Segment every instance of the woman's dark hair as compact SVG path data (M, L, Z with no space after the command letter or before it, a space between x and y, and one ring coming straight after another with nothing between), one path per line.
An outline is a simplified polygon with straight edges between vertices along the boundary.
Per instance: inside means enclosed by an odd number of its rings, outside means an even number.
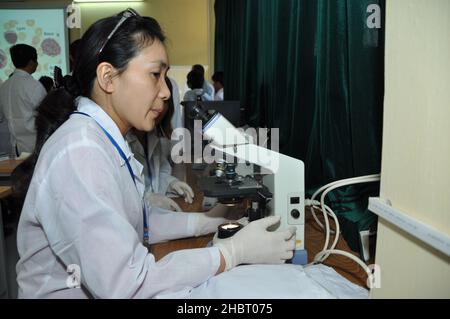
M74 40L69 46L69 56L71 60L75 61L77 56L78 56L80 50L81 40L82 39L76 39L78 40Z
M39 78L39 82L43 85L46 90L47 93L51 91L52 90L54 86L54 82L52 78L48 76L42 76Z
M157 123L156 132L158 137L166 137L170 139L173 129L171 123L172 118L174 113L174 109L173 90L173 86L169 78L167 76L165 79L168 87L170 91L171 97L166 101L167 105L167 109L162 118L160 122Z
M103 62L107 62L117 69L120 75L125 71L129 62L143 49L157 40L164 43L165 37L160 26L155 19L148 17L134 16L126 19L106 43L107 38L118 23L122 16L122 12L116 16L102 19L93 24L82 37L78 53L76 58L72 76L65 76L62 87L49 93L37 109L36 124L37 138L34 152L28 159L16 168L17 172L13 172L13 189L16 195L25 197L39 154L43 145L52 133L67 120L72 112L76 109L75 98L79 96L91 97L97 66ZM103 51L99 51L106 42Z
M69 86L69 92L76 96L80 95L90 97L96 75L97 65L103 62L108 62L119 71L119 74L124 72L130 60L137 56L141 50L151 44L154 40L165 41L165 37L158 23L155 19L148 17L133 16L129 18L121 25L107 42L100 54L99 52L111 31L115 28L121 17L121 13L118 16L101 19L91 26L82 37L78 54L76 58L73 73L73 85Z

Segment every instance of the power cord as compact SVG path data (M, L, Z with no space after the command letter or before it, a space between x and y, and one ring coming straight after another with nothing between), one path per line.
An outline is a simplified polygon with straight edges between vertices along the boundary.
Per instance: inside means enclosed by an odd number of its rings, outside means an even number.
M310 211L318 225L325 230L326 237L323 249L315 255L313 264L322 263L332 254L342 255L351 259L363 268L367 274L370 282L374 282L372 271L369 268L361 259L345 251L335 249L339 238L340 228L337 216L329 206L325 205L325 198L328 193L340 187L349 185L362 183L375 182L380 180L380 174L370 175L345 179L327 184L316 191L311 198L305 200L305 205L310 207ZM316 216L314 209L320 209L322 211L325 225L322 224ZM336 231L331 231L329 223L328 216L332 217L336 226ZM329 244L330 234L335 234L334 240L330 248L328 248ZM320 194L321 194L320 202L314 199Z

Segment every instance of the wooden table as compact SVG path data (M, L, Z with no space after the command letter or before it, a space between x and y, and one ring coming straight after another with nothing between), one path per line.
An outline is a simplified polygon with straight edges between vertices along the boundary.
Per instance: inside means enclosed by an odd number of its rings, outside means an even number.
M0 199L4 198L8 196L12 193L12 189L11 186L0 186Z
M2 160L4 161L0 161L0 176L3 175L7 175L7 176L11 175L12 171L21 163L24 161L22 160Z
M21 163L24 161L22 160L2 160L4 161L0 161L0 186L9 186L11 183L11 174L16 167Z
M330 255L324 264L333 268L341 275L350 281L367 289L366 282L367 277L364 270L355 262L346 257L342 256ZM325 240L325 235L323 231L313 218L308 208L305 207L305 247L308 253L308 261L312 262L315 255L322 250ZM195 238L189 238L171 241L152 245L151 250L157 261L174 250L189 249L205 247L211 241L213 234ZM188 169L186 171L187 178L186 179L193 189L196 195L193 205L186 204L182 199L175 199L183 211L201 211L201 207L203 199L203 195L197 185L196 181L199 176L205 174L203 172L192 171ZM336 249L344 250L358 256L358 255L351 250L344 239L340 236ZM316 214L321 222L323 220L322 213L319 210ZM330 235L330 243L334 241L334 236ZM334 224L330 220L330 227L334 228Z

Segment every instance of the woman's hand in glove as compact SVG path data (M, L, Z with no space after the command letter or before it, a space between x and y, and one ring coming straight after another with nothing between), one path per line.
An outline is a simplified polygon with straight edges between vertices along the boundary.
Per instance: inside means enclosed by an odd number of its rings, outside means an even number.
M168 190L166 191L171 192L172 192L184 197L186 203L192 204L194 196L194 193L191 187L186 183L176 180L169 184Z
M144 200L145 200L147 205L157 207L168 210L177 211L179 212L182 211L178 204L176 202L169 198L161 194L157 193L155 193L147 192L144 196Z
M280 220L280 216L270 216L250 223L231 237L224 239L215 238L213 242L214 246L218 247L224 258L226 264L225 268L228 270L242 263L253 264L280 264L293 257L293 251L295 248L295 226L284 230L274 231L266 231L271 226L277 224Z

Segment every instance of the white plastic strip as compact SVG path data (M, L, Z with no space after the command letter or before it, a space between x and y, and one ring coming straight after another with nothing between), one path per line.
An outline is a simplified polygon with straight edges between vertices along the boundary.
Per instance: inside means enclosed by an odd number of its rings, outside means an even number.
M449 235L439 231L432 227L407 215L399 210L392 207L379 198L369 198L369 210L415 237L447 255L450 256L450 237Z

